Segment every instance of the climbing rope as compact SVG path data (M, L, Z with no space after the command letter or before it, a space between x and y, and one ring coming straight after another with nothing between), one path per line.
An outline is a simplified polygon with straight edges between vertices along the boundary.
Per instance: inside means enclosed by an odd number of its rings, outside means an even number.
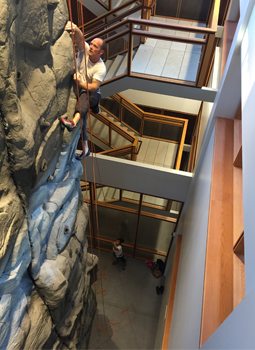
M91 129L91 123L90 106L88 86L87 62L85 42L84 40L84 69L86 80L87 87L86 90L88 107L87 116L87 121L90 131ZM92 145L92 155L91 153L92 161L92 173L93 177L92 186L92 190L93 194L89 197L96 195L96 185L95 162L95 154L94 145ZM97 200L94 198L90 198L90 204L91 216L93 215L91 210L94 210L96 218L96 232L99 232L99 222L98 215ZM82 28L83 38L84 36L84 21L83 8L82 4L77 5L77 9L78 25ZM92 221L90 215L88 220L89 226L89 230L90 244L91 250L93 255L95 255L93 249L94 243L93 245L92 228ZM100 288L102 300L103 313L104 319L106 319L105 312L105 307L103 291L103 284L101 272L99 272L100 276ZM74 36L72 35L73 54L73 58L75 67L75 72L78 73L77 60L76 61L75 43ZM69 18L71 22L71 30L73 33L73 20L72 11L71 0L68 0L68 4ZM83 119L81 115L80 120L81 134L82 150L85 151L85 141L83 135ZM81 161L83 161L84 178L86 183L88 183L87 178L87 171L85 162L86 162L85 158ZM79 87L76 79L77 100L79 104ZM97 247L99 258L100 260L101 251L99 241L98 242Z

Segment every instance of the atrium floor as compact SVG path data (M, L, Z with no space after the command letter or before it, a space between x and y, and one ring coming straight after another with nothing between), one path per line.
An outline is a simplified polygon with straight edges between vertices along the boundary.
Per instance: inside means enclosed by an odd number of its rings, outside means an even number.
M99 264L97 281L93 285L97 298L98 305L92 328L89 346L90 350L99 349L154 349L154 345L162 296L156 294L155 287L159 284L159 280L152 275L145 262L128 257L127 262L126 270L122 271L121 266L112 265L113 259L111 253L101 252L97 253L93 252L99 256Z

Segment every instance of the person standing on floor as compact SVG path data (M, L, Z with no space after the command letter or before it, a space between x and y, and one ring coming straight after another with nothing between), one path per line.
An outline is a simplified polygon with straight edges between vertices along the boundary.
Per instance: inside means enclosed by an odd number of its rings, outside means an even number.
M73 76L77 100L75 108L75 113L72 119L68 119L66 115L60 118L60 122L71 132L77 125L81 117L82 119L82 136L84 144L82 153L80 157L87 156L89 153L86 128L87 114L89 107L91 108L92 112L97 113L99 112L99 104L101 96L99 88L106 75L106 67L101 57L103 55L105 47L104 39L98 38L93 39L90 44L84 41L84 37L83 34L77 25L69 21L66 26L66 30L73 36L76 50L76 71Z
M113 263L114 265L120 263L122 267L122 270L125 270L126 266L126 260L123 253L123 249L122 244L124 241L123 239L118 239L113 242L113 255L115 259Z

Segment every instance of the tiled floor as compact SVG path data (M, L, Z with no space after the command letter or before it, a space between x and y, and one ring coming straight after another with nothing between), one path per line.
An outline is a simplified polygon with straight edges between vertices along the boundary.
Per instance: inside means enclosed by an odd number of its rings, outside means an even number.
M160 166L173 169L177 150L178 152L178 145L174 143L166 142L154 139L144 138L139 138L143 141L139 152L137 156L137 161L142 163Z
M89 350L98 349L141 349L145 350L154 349L154 344L162 296L157 295L155 288L158 284L158 280L151 273L144 262L127 257L127 264L125 272L118 266L112 264L112 257L110 253L100 252L95 252L99 257L99 262L98 279L93 286L96 293L98 305L97 312L93 323L91 336L89 346Z
M132 71L138 73L142 73L165 77L169 78L186 80L191 81L195 81L200 59L202 47L201 45L196 45L173 41L159 40L152 38L147 38L145 44L141 44L132 62ZM166 35L170 34L178 37L185 38L199 37L199 34L173 30L168 30L152 27L150 27L149 32L158 33ZM183 21L176 19L160 17L152 17L152 20L172 24L179 24L191 26L197 25L202 27L202 24L197 23L194 21Z

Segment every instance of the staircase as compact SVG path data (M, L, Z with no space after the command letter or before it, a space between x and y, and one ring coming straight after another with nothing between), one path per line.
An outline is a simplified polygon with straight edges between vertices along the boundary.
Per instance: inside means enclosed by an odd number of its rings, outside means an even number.
M88 128L89 138L91 142L102 150L100 153L102 154L117 155L124 158L136 160L136 155L139 150L141 142L140 142L137 134L124 125L114 117L111 113L101 106L101 111L99 114L95 115L91 112L88 122Z
M93 115L91 112L89 123L88 121L89 131L89 135L90 141L102 150L107 151L115 149L122 149L125 147L130 147L135 141L137 145L136 150L136 155L133 159L139 162L173 169L175 167L175 163L179 147L178 143L167 142L163 140L152 138L139 136L137 133L126 124L119 121L118 117L114 116L109 110L101 105L101 110L100 115ZM130 154L126 153L126 157L124 154L124 158L130 159ZM98 117L103 117L103 120Z

